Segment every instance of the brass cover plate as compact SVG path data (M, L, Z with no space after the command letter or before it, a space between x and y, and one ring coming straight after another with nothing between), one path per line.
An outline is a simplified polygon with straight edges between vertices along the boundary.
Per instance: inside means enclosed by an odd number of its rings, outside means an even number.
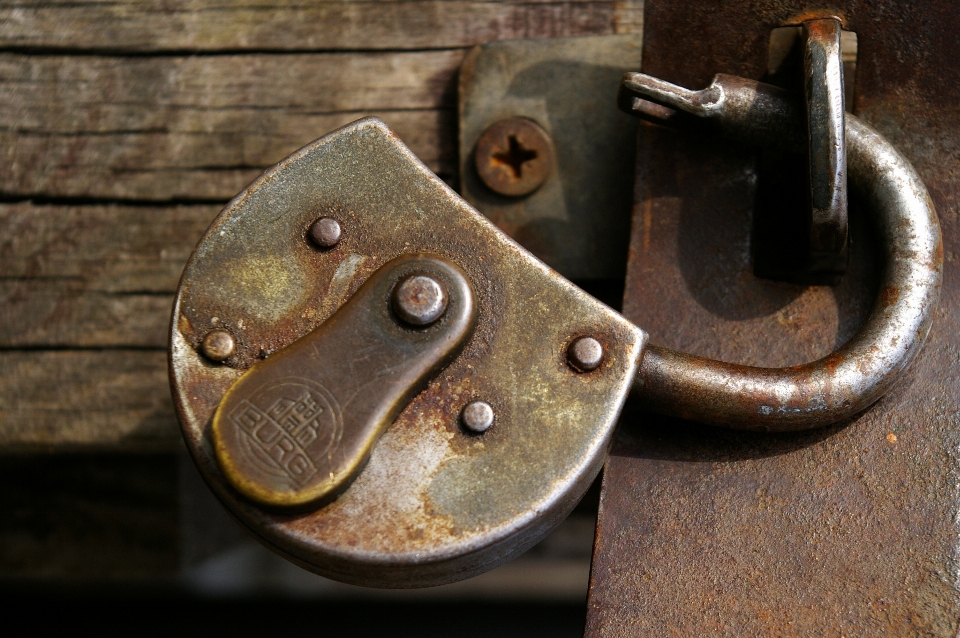
M388 587L429 586L478 575L525 551L563 519L587 489L605 459L614 425L642 354L647 335L555 273L499 231L426 168L381 121L369 117L325 136L270 169L225 208L201 241L186 268L176 300L171 332L171 381L185 440L202 474L225 505L267 545L310 570L345 582ZM417 252L431 253L451 261L464 271L477 297L477 329L462 353L415 397L374 446L365 469L339 499L315 511L287 515L268 511L239 496L227 483L214 457L209 424L221 397L246 368L318 327L376 270L399 255ZM604 345L604 362L593 372L579 374L565 363L568 344L584 334L597 338ZM474 399L491 404L497 423L482 435L468 434L458 425L459 410ZM204 335L216 327L235 334L236 351L221 364L210 363L197 350ZM310 224L321 215L336 218L344 232L337 246L321 252L304 239Z
M431 255L411 254L396 258L375 272L347 302L319 327L271 357L254 365L226 392L213 417L212 434L219 465L234 487L248 498L269 507L318 507L343 491L363 467L375 441L430 378L459 353L474 328L476 313L474 296L464 274L455 265ZM429 276L442 285L448 299L443 317L427 326L412 326L396 317L389 302L392 292L407 276Z

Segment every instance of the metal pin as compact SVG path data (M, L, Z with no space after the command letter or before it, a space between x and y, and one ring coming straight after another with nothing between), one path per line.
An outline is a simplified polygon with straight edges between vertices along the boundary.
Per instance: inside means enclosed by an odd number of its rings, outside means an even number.
M568 361L572 367L581 372L588 372L594 370L599 367L603 359L603 348L599 341L592 337L580 337L573 342L568 348L567 353Z
M334 219L327 217L321 217L312 223L308 231L308 235L311 241L317 246L323 248L330 248L336 245L341 239L341 228L338 222Z
M420 327L432 324L440 318L446 310L448 301L446 291L442 285L434 279L425 275L412 275L402 280L394 289L392 297L393 309L402 320L412 325Z
M464 427L470 431L476 433L482 433L489 429L493 424L494 420L494 413L492 408L488 403L481 401L473 401L465 406L461 412L461 421Z
M202 352L208 359L219 362L228 358L235 352L235 341L232 335L224 329L214 329L205 336L202 342Z

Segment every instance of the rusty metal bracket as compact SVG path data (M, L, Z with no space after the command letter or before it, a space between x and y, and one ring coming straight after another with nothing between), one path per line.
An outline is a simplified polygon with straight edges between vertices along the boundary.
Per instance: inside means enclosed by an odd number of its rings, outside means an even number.
M637 122L610 107L623 73L640 66L641 39L635 36L614 35L491 42L474 48L461 66L459 89L459 141L462 197L495 225L565 277L579 283L601 280L618 282L615 298L619 297L627 257ZM514 132L516 176L506 173L507 181L527 180L527 170L540 176L533 184L517 184L526 193L520 196L490 187L480 176L491 163L496 171L507 168L493 156L511 151L509 133ZM523 126L531 122L548 137L551 156L543 167L544 155L534 158L522 153L536 150L536 141L521 143L526 131L516 134L515 125ZM511 124L511 129L501 136L486 133L497 123Z

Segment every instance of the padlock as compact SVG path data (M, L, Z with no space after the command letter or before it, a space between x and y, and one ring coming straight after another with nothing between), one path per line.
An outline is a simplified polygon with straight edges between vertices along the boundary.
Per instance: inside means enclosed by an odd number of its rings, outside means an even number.
M280 162L229 203L204 236L184 271L173 312L170 353L171 381L184 438L201 473L224 505L266 545L309 570L344 582L383 587L429 586L471 577L515 557L541 539L569 513L601 469L624 400L631 391L654 410L730 427L789 430L821 426L865 409L891 386L914 357L928 332L938 300L942 259L938 219L924 187L909 164L877 132L848 115L846 136L851 183L873 212L886 259L880 297L862 329L836 353L811 364L780 370L732 366L647 345L647 334L555 273L492 225L422 164L381 121L369 117L331 133ZM770 143L794 137L796 105L791 98L755 82L720 76L707 92L692 93L636 74L629 77L624 94L628 107L638 95L708 118L733 135Z

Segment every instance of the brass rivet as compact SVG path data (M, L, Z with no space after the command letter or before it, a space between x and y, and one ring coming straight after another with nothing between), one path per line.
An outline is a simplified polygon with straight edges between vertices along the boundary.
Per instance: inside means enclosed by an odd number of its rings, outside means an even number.
M461 421L464 427L474 433L482 433L489 429L493 424L494 420L494 413L492 408L488 403L481 401L473 401L465 406L461 412Z
M405 278L393 289L392 304L395 312L402 320L412 325L420 327L432 324L443 315L447 307L447 294L442 285L434 279L425 275L413 275Z
M341 228L339 223L334 219L327 217L322 217L313 222L308 231L308 235L311 241L317 246L323 248L329 248L334 246L341 240Z
M570 344L567 351L567 355L568 361L572 367L581 372L588 372L594 370L599 367L603 359L603 348L599 341L592 337L580 337Z
M202 353L209 359L219 362L228 358L235 352L235 341L232 335L224 329L214 329L205 336L202 342Z

